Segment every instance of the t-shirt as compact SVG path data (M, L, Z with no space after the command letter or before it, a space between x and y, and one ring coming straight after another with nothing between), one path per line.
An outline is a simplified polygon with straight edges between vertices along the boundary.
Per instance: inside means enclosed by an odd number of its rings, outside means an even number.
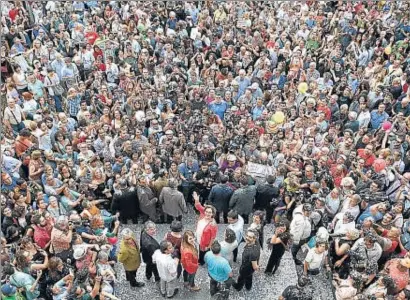
M242 264L240 268L241 273L244 272L249 274L254 272L254 270L252 265L252 261L258 261L260 256L260 247L258 243L256 243L252 245L245 245L242 256Z
M317 253L316 252L316 248L311 248L313 249L310 249L304 261L308 263L308 268L309 270L320 269L322 266L322 262L327 254L327 251L323 251L325 252L319 254Z
M212 278L216 281L219 282L223 282L229 279L229 275L232 271L228 261L223 257L219 255L214 255L211 251L207 252L204 259L208 266L208 272L211 277Z

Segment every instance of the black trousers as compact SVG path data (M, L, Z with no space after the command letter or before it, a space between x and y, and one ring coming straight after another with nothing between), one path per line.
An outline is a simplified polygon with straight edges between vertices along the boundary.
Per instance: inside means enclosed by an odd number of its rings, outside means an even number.
M244 272L240 271L238 279L236 284L234 284L234 288L238 291L242 290L242 289L244 285L246 289L249 290L252 288L253 276L253 272L249 273L250 272Z
M223 215L223 219L225 224L229 223L228 222L227 217L227 212L221 212L217 211L215 215L216 223L219 224L220 224L220 217L222 213Z
M182 221L182 215L177 217L175 217L168 215L164 213L163 217L163 221L167 223L167 224L171 224L172 222L172 221L176 220L178 221Z
M125 271L126 277L126 279L129 283L130 281L131 286L136 286L137 283L136 278L137 270L133 271Z
M205 255L207 252L208 251L205 251L199 250L199 263L200 265L204 265L205 263L204 259Z
M294 260L298 259L297 258L297 255L303 244L304 245L306 242L306 240L302 240L297 244L293 243L291 247L291 253Z
M158 282L160 281L160 279L156 264L155 264L151 262L146 264L146 268L145 273L147 280L150 280L152 276L153 275L154 275L155 281Z
M271 207L269 206L266 210L266 220L267 224L271 224L272 222L273 215L274 211L273 207Z
M248 224L249 222L249 214L241 214L242 217L244 221L244 224Z

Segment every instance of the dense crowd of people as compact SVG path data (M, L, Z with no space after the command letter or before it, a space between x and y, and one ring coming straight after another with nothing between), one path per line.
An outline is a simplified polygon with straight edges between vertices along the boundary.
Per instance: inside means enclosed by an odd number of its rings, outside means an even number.
M144 262L146 282L155 280L163 297L174 298L182 287L196 293L200 288L194 281L198 268L206 268L210 278L210 293L226 300L232 290L251 289L254 271L274 277L285 252L289 250L299 271L298 284L286 287L279 299L313 299L308 287L315 276L328 274L336 300L361 299L410 299L410 235L410 4L405 1L143 1L89 1L2 1L1 88L2 115L1 154L1 229L2 299L116 299L117 265L121 263L131 288L141 288L146 284L137 280L137 271ZM183 221L191 205L198 214L196 227ZM158 223L170 223L170 230L164 238L155 235ZM144 224L139 235L123 225L130 222ZM275 234L264 241L264 225L274 226ZM260 261L261 252L270 252L267 266ZM220 223L229 224L219 240L217 236ZM238 274L231 270L240 261Z

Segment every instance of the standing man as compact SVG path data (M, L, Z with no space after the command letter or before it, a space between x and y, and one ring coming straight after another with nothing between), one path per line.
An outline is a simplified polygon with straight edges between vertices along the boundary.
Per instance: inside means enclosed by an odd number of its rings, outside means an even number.
M165 240L160 243L160 248L155 251L152 257L152 261L157 264L158 271L160 278L160 290L163 297L167 297L169 299L174 298L177 294L179 290L176 286L178 282L177 281L177 269L179 261L178 257L173 257L172 254L174 252L174 248L171 242Z
M260 255L260 247L257 242L257 237L254 231L248 230L245 238L246 244L243 251L242 258L242 263L240 267L238 280L236 284L234 284L234 288L238 291L242 290L243 286L249 291L252 287L253 273L259 270L258 262Z
M215 218L217 223L220 224L220 216L223 212L224 223L228 223L228 218L229 202L233 192L232 188L227 185L229 177L225 175L221 175L221 183L213 186L210 192L208 200L216 209L216 213Z
M155 197L154 193L148 185L147 180L145 176L141 175L139 179L139 184L137 188L137 192L138 196L140 211L146 215L143 215L143 221L147 221L149 219L152 221L156 221L157 216L156 211L156 205L158 198Z
M208 273L210 277L210 293L212 297L219 291L222 295L222 299L228 299L229 295L229 290L232 284L232 277L233 275L231 267L228 260L220 255L221 250L221 246L218 241L214 241L211 247L211 251L208 251L205 256L205 261L207 264ZM222 284L223 288L220 290L218 290L218 284Z
M238 248L240 244L243 240L243 232L244 220L236 211L232 210L228 213L227 217L229 225L226 227L232 229L235 233L238 246L233 250L233 261L236 262L237 260L238 252Z
M258 186L256 192L254 210L266 210L266 220L268 224L271 224L273 215L273 212L277 205L279 196L279 189L274 184L276 180L275 176L269 175L266 179L267 182Z
M159 201L162 206L162 210L164 214L164 219L169 225L174 220L182 221L182 215L187 212L186 202L182 193L177 190L178 186L178 180L172 177L169 181L169 187L164 187L159 197Z
M160 282L160 277L158 271L157 266L153 260L152 257L155 251L160 248L160 246L154 237L156 234L156 227L155 223L151 221L148 221L145 223L144 230L141 232L140 243L142 258L146 265L145 273L147 280L151 280L153 274L155 278L155 282Z
M303 204L302 211L294 211L293 219L290 225L290 232L293 238L293 243L291 248L291 252L296 265L303 265L302 261L297 259L297 254L302 246L306 241L309 237L311 233L311 225L309 217L313 207L309 204Z
M230 200L229 207L234 210L238 212L243 218L245 223L247 224L249 219L249 214L252 213L253 206L256 193L256 188L254 185L250 186L248 184L248 179L246 176L242 176L240 180L241 188L237 189L233 194Z

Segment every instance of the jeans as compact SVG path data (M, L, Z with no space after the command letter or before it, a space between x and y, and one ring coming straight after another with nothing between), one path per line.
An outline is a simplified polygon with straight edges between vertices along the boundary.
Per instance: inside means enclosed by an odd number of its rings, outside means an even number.
M176 278L170 281L166 281L162 279L160 281L160 289L162 294L164 295L164 294L168 297L169 297L173 296L176 288L177 283L178 283Z
M210 295L213 296L218 292L222 292L223 289L223 299L228 299L230 287L231 287L233 282L232 278L228 278L226 281L222 282L218 282L215 280L210 276Z
M146 268L145 273L147 280L150 280L152 276L153 274L156 282L160 281L160 279L157 268L156 264L155 264L151 262L146 264Z
M302 240L298 242L300 243L293 243L291 247L291 253L294 260L295 260L297 259L297 255L302 246L305 242L304 240L302 241Z
M195 277L196 273L190 274L186 271L184 269L183 274L184 283L188 283L190 288L195 286Z
M54 95L53 97L55 106L57 112L63 112L62 103L62 97L58 95Z

